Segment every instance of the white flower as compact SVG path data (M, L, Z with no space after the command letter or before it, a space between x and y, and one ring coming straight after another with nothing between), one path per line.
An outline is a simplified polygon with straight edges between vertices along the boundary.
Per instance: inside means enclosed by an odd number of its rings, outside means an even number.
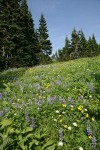
M56 113L59 113L58 109L57 111L56 109Z
M62 114L63 114L67 113L63 111Z
M77 123L74 122L75 123L72 123L74 127L75 125L77 128Z
M54 119L55 122L57 122L57 119Z
M71 127L69 125L68 130L71 130Z
M83 109L86 111L87 111L87 109Z
M79 150L85 150L81 147L79 147Z
M58 146L63 146L63 142L61 140L58 144Z
M92 98L92 95L90 95L89 98Z
M71 105L69 106L72 108L75 106Z

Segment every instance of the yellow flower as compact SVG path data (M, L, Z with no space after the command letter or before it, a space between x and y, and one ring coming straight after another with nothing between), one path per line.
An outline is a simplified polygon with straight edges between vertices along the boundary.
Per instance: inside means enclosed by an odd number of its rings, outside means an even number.
M95 121L95 119L96 118L92 117L92 121Z
M83 110L83 105L79 105L81 106L78 106L78 110L81 111Z
M62 123L62 119L58 122Z
M93 139L92 138L91 134L89 137L88 135L89 139Z
M44 99L47 97L43 96Z
M89 116L88 112L86 115L87 119Z
M84 110L81 110L82 115L84 112Z
M62 104L63 107L66 107L66 104Z
M66 125L64 125L64 128L68 128L68 126Z

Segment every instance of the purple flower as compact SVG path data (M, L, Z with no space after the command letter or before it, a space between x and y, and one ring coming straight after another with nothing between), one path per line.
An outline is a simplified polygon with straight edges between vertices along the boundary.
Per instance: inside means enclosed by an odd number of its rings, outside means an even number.
M59 130L59 140L62 141L63 141L63 131L61 127Z
M32 120L32 122L30 126L33 128L37 127L35 125L35 118L33 116L31 122Z
M86 123L87 127L87 132L88 136L92 135L92 132L90 128L90 123L88 122Z
M19 110L20 108L19 104L16 104L16 109Z
M93 92L94 88L92 83L91 81L88 85L89 88L91 93Z
M4 110L0 111L0 117L3 117L4 115Z
M74 100L70 97L68 97L68 101L72 103L73 104L74 104Z
M29 116L27 111L25 114L25 118L26 122L29 122L30 121Z
M2 99L3 95L4 94L0 93L0 99Z
M78 99L79 101L84 99L84 97L82 95L78 97Z
M95 150L96 150L96 137L94 135L92 138L92 149Z

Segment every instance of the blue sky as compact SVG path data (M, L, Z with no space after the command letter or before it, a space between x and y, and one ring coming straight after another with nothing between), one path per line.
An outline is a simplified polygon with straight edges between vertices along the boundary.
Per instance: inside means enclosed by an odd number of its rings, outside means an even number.
M75 27L77 31L81 29L82 29L86 37L87 38L93 34L94 34L96 39L99 44L100 42L100 0L27 0L28 6L30 11L31 11L35 25L35 28L38 28L39 24L39 20L41 15L41 13L43 13L46 20L49 37L52 44L53 49L53 53L57 50L63 47L65 43L65 38L67 35L70 40L70 36L73 29Z

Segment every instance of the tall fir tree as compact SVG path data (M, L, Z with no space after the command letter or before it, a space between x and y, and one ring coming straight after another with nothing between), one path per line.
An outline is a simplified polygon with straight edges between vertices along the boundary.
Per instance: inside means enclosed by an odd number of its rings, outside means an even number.
M71 49L70 58L73 59L78 58L79 57L80 49L80 41L79 32L77 32L75 28L74 28L71 34Z
M70 59L71 48L69 47L71 46L70 43L70 42L67 36L66 35L65 42L65 46L60 50L59 51L59 61L66 61Z
M99 52L98 51L98 44L95 38L94 33L91 38L92 42L92 46L93 54L91 55L96 56L97 56Z
M52 53L52 45L49 39L49 36L47 28L47 24L43 14L42 13L39 21L39 27L38 31L39 33L39 40L40 50L41 52L39 57L40 61L40 62L45 63L46 63L50 61L50 56Z
M21 12L21 23L22 21L21 25L23 33L24 38L23 45L22 50L23 48L22 55L20 55L20 59L24 62L22 62L24 67L25 66L31 66L37 63L35 52L35 35L34 20L33 21L31 13L28 9L27 1L26 0L22 0L21 7L20 6Z
M19 1L17 0L2 0L2 8L3 8L1 13L0 16L1 20L0 27L0 31L1 35L2 35L0 40L1 42L0 51L2 51L3 58L4 62L4 67L8 68L9 67L16 66L17 56L16 58L17 54L17 50L19 49L20 51L21 41L23 40L22 33L20 26L20 14Z
M87 41L84 34L82 30L80 30L80 57L85 57L86 56L87 46Z

